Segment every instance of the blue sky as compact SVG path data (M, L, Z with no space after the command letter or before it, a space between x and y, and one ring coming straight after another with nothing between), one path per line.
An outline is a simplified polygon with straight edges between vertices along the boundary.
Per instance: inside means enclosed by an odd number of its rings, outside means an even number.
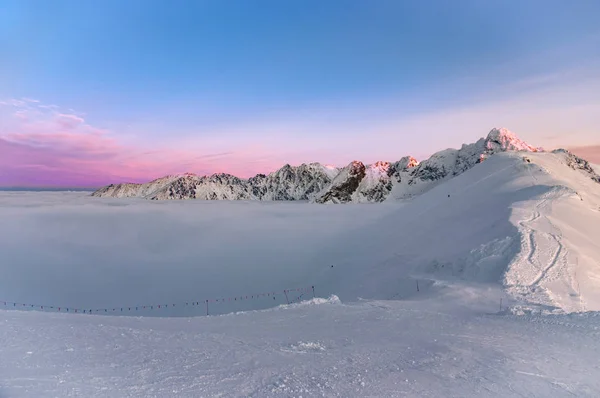
M311 161L341 164L356 158L367 161L394 160L409 153L423 158L434 151L474 140L501 123L535 145L590 146L600 144L596 127L600 121L592 110L599 104L600 54L600 1L484 1L480 0L372 1L150 1L90 1L0 0L0 100L7 104L0 112L5 127L0 127L0 137L13 145L31 143L31 133L39 146L57 145L56 127L49 122L58 115L73 115L82 120L78 135L95 131L118 150L145 153L163 151L156 159L137 158L146 167L145 172L130 170L128 175L111 174L112 178L133 178L178 169L175 158L228 154L204 163L183 162L195 172L229 171L244 174L271 170L284 163ZM125 164L117 155L107 168ZM55 134L52 140L44 140L44 133ZM159 164L162 155L170 165ZM20 111L20 120L9 118ZM31 121L38 123L32 133Z

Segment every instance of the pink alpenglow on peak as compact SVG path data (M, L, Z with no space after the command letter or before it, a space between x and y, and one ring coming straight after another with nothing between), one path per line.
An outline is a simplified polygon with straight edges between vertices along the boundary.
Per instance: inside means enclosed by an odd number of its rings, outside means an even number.
M381 173L387 173L390 167L390 162L384 161L378 161L373 164L374 165L369 166L369 169L372 169L373 171L377 171Z
M420 162L418 160L411 156L405 156L398 162L398 166L397 167L404 169L410 169L418 166Z
M488 134L486 142L486 149L493 152L500 151L519 151L542 152L544 148L534 147L521 140L516 134L505 128L493 128Z

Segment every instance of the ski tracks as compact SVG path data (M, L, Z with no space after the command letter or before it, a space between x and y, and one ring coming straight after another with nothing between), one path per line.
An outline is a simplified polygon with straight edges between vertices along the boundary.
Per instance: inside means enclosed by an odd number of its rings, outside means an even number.
M540 304L555 305L555 300L550 297L554 294L547 288L549 283L562 279L569 285L568 290L572 292L576 291L572 279L567 271L568 264L567 259L568 251L563 244L560 231L546 215L546 210L552 199L562 196L563 190L559 188L555 188L541 197L534 206L530 216L519 221L518 225L522 236L522 249L516 260L510 266L506 276L506 283L509 290L521 296L525 296Z

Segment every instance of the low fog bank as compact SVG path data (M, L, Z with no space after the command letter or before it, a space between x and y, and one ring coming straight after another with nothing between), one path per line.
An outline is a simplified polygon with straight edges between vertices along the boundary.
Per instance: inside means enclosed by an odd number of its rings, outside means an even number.
M399 208L401 204L331 206L289 202L224 202L194 201L160 202L132 199L107 199L93 198L84 193L62 192L58 193L5 192L0 194L0 250L2 257L0 268L0 300L67 307L97 308L176 303L279 291L313 284L306 272L306 266L328 269L336 263L334 258L319 258L320 264L315 264L315 254L323 250L333 237L376 221ZM211 313L267 307L286 302L286 297L282 294L262 299L211 308ZM203 314L204 306L163 311L155 315L186 315Z

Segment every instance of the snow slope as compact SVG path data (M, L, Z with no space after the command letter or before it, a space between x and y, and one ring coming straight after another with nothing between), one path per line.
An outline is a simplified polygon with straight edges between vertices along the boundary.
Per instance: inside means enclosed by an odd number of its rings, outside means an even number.
M568 167L565 153L533 153L527 154L507 152L493 156L478 166L430 190L400 209L369 226L340 237L339 244L330 244L326 251L327 257L338 258L335 274L331 273L328 282L343 300L364 297L382 299L407 296L408 286L414 286L416 278L438 281L461 281L481 283L502 283L513 296L530 303L557 307L567 311L600 310L597 282L600 278L600 248L595 237L600 235L600 186L587 173Z
M331 299L270 310L223 316L187 318L140 318L37 313L0 310L0 355L0 397L11 397L354 397L596 397L600 391L600 371L596 363L600 352L600 317L595 314L573 315L525 315L495 314L428 301L377 301L343 305Z

